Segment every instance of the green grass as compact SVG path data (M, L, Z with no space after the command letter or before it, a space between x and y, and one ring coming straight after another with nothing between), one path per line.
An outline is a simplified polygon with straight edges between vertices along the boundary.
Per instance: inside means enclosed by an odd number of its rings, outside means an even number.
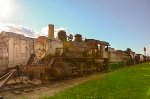
M66 90L57 94L53 96L47 96L40 98L43 99L150 99L150 63L143 63L145 64L140 64L133 67L126 68L109 73L108 73L104 76L97 79L91 80L74 87Z

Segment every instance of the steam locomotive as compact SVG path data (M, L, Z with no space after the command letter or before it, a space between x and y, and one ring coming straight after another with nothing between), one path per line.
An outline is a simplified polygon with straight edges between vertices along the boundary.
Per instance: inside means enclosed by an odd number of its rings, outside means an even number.
M5 67L9 68L8 64L11 60L9 59L13 59L13 61L12 62L21 64L21 69L24 74L31 80L35 79L39 79L43 82L47 82L54 79L60 79L72 76L81 76L93 73L93 72L97 72L114 69L127 66L134 64L139 63L146 61L148 61L148 57L138 54L136 54L128 48L126 51L118 50L113 49L115 48L108 47L111 45L107 42L93 39L87 39L83 40L81 34L76 34L73 40L73 35L71 35L67 36L66 32L64 30L60 30L57 34L57 38L54 38L54 25L50 24L48 26L48 37L44 36L39 36L38 38L34 39L26 38L22 36L19 36L20 42L13 44L19 44L17 45L22 47L15 47L18 48L22 48L15 54L11 54L11 49L13 45L11 46L12 43L7 43L6 45L4 38L4 37L1 36L0 41L0 53L2 53L0 57L0 67ZM20 56L20 61L19 58L17 62L14 58L10 58L11 55L15 55ZM22 46L22 42L26 42L26 46ZM9 44L11 45L8 49ZM23 59L22 55L21 57L22 54L24 57ZM16 41L15 39L14 42Z
M140 61L140 57L139 59L136 58L136 54L128 48L126 51L117 50L113 50L115 49L108 47L111 45L107 42L93 39L87 39L83 40L81 34L76 34L75 37L74 41L73 39L73 35L67 36L65 31L61 30L58 32L57 37L59 38L54 38L54 25L50 24L49 25L48 33L48 37L42 36L38 37L35 41L35 43L34 50L35 54L31 55L26 67L26 71L28 72L30 80L34 79L36 77L41 79L41 81L46 82L52 79L66 78L66 77L78 75L79 76L86 75L95 72L113 69L115 68L122 67L133 64L137 63L137 61Z

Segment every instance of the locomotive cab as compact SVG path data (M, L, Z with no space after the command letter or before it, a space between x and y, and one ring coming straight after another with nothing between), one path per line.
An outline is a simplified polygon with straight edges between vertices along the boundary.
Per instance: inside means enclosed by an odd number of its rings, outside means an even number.
M109 64L108 65L109 60L108 49L109 43L102 41L91 39L85 39L85 41L87 44L89 48L90 55L94 58L95 62L95 64L98 70L102 70L107 69L107 68Z
M97 40L97 45L98 51L97 55L98 53L98 57L103 58L109 58L108 55L108 46L110 46L110 44L108 42L102 41Z
M101 58L108 58L108 46L109 46L111 45L107 42L97 40L93 39L85 39L86 44L88 45L89 53L91 53L92 57Z

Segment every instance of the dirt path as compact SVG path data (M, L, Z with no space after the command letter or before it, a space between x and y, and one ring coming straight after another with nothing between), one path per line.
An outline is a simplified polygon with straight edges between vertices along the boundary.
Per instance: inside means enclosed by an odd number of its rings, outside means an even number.
M90 80L95 79L99 77L102 77L108 73L104 73L102 74L96 74L88 76L77 78L72 79L68 80L58 81L57 83L51 84L48 86L44 86L37 88L33 89L35 90L31 92L26 93L28 92L24 92L20 94L15 94L11 92L8 92L0 93L0 95L4 97L4 99L39 99L40 97L47 96L51 96L55 94L68 88L70 88L77 85L87 81Z

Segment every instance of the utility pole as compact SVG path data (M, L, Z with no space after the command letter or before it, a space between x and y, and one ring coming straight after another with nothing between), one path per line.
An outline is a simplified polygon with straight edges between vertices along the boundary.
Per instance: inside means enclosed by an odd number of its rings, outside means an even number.
M144 46L144 54L146 57L146 48Z

